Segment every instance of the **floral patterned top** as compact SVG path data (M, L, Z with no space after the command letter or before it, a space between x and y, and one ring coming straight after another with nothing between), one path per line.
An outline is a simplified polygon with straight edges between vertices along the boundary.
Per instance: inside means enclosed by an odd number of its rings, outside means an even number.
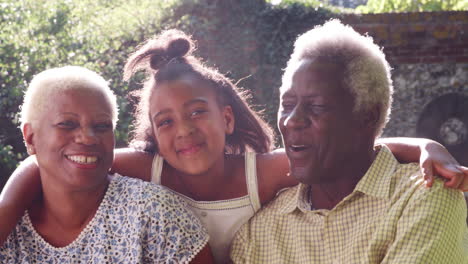
M117 175L113 176L105 195L95 215L78 237L71 243L65 247L57 248L48 243L34 230L27 211L0 250L0 263L189 263L208 242L208 235L198 219L186 208L186 204L183 199L175 195L164 187L134 179Z

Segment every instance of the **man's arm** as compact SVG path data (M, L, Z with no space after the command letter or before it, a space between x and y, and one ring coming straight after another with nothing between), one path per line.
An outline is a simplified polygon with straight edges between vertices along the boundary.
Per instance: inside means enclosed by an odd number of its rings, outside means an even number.
M30 156L24 161L19 166L10 177L0 195L0 246L4 243L15 226L24 213L24 211L28 208L35 198L39 196L41 191L41 185L38 166L37 166L35 156Z
M398 221L394 242L390 246L381 264L400 263L413 263L417 264L430 263L468 263L468 233L466 223L467 208L462 193L456 190L451 190L443 187L442 181L436 180L433 187L429 189L425 188L418 188L412 196Z

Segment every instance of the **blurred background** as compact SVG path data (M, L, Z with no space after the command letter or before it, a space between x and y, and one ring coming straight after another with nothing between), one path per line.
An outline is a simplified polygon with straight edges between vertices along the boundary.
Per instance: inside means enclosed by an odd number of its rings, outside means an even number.
M443 143L462 164L468 165L468 0L332 0L326 1L306 0L79 0L0 0L0 190L19 162L26 156L18 121L18 114L23 92L34 75L48 68L72 64L86 67L99 73L109 81L112 88L119 97L120 113L116 134L117 146L126 146L131 128L134 100L127 95L130 91L141 88L142 75L127 83L122 81L122 70L126 59L138 44L165 29L177 28L193 35L198 43L197 55L203 58L207 65L216 67L251 94L251 102L275 128L278 93L282 71L291 52L293 42L298 35L331 18L339 18L362 33L368 33L383 48L392 67L395 90L392 116L383 136L414 136L431 138Z

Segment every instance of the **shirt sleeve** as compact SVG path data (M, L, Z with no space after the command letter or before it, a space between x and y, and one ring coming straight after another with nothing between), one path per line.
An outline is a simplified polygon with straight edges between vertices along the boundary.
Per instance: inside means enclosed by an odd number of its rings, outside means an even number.
M460 263L468 264L468 243L466 219L467 208L462 193L458 191L444 188L442 181L436 181L432 188L421 187L417 189L409 200L397 224L397 228L394 241L388 250L382 264L399 263L451 263L455 264Z
M232 263L250 263L250 256L251 254L250 249L252 245L250 240L247 238L248 228L250 224L250 221L248 222L242 226L236 234L232 242L230 252L230 256Z
M179 197L162 187L160 187L149 197L144 209L146 213L145 228L142 239L143 255L144 256L143 263L188 263L208 244L208 234L196 216L187 208L187 204Z

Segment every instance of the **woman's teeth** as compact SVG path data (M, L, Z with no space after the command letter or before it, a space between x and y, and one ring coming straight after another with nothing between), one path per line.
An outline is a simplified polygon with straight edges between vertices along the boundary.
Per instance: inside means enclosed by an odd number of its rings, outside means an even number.
M68 159L74 162L82 164L89 164L94 163L97 161L97 157L95 156L90 156L78 155L75 155L71 156L67 156Z

